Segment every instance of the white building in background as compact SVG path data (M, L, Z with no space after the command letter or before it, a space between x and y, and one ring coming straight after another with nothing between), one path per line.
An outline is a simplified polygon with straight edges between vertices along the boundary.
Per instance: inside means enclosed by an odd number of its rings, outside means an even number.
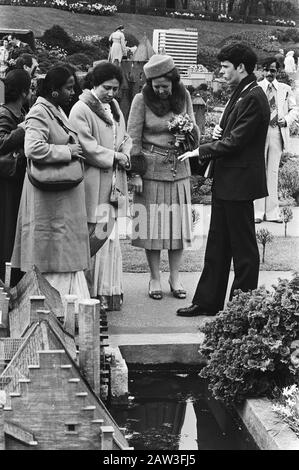
M191 29L155 29L153 32L153 48L156 53L164 53L172 56L177 67L183 75L186 74L189 67L197 64L198 44L198 33L197 29L189 28Z

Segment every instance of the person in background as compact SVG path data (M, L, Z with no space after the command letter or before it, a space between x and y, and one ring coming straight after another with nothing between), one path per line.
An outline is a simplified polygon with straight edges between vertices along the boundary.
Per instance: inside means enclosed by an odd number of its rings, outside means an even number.
M29 75L31 79L34 79L38 70L39 65L37 60L32 54L24 53L19 56L16 60L14 68L19 69L24 69Z
M24 112L23 107L30 98L30 77L25 71L20 70L9 71L4 81L5 85L5 105L0 105L0 216L0 277L4 282L5 270L5 262L10 262L12 254L19 207L26 167L26 159L24 153L24 139L25 133L24 122ZM12 269L11 286L14 286L21 278L21 272L16 269Z
M199 132L195 122L190 94L181 82L179 73L171 56L158 54L152 56L144 67L144 71L147 81L142 91L134 97L131 108L128 123L128 132L133 141L131 158L145 157L147 164L146 172L142 175L138 174L132 175L131 184L134 191L134 217L139 221L138 225L133 222L136 232L132 234L132 245L145 249L150 271L150 277L148 295L155 300L161 300L163 296L160 277L160 256L162 248L168 250L170 274L169 283L173 296L179 299L186 299L186 292L181 283L179 272L180 264L184 248L191 246L192 232L192 225L190 179L191 175L189 161L178 163L175 143L176 139L169 129L168 123L174 116L187 113L193 122L197 138L199 138Z
M88 77L87 86L70 113L70 120L73 126L77 131L86 161L85 170L85 184L86 206L90 235L99 234L99 239L102 239L102 246L92 258L92 269L87 275L91 296L100 299L102 307L108 310L120 310L123 298L122 258L117 229L118 210L110 203L112 184L120 184L119 189L126 198L127 192L127 177L126 172L130 167L130 156L131 140L127 133L124 118L116 99L121 84L123 79L120 67L107 61L102 61L93 69L92 78Z
M284 66L285 72L289 74L291 79L293 77L296 71L296 65L294 57L294 50L293 52L292 50L287 52L284 62Z
M276 60L279 64L279 68L282 72L284 69L284 62L285 58L284 51L283 49L279 49L278 53L274 56Z
M89 239L85 203L84 180L73 188L65 190L49 191L39 189L30 182L26 173L22 194L18 218L14 248L12 258L12 266L19 268L24 272L30 271L33 265L37 267L52 286L63 296L67 294L76 294L79 300L89 298L89 294L84 272L89 266L90 259L89 252ZM70 100L74 92L74 78L72 74L66 67L54 66L47 73L43 82L42 93L26 117L25 154L27 158L45 165L55 163L66 163L74 159L83 159L82 150L76 133L62 109Z
M6 36L3 40L2 46L0 48L0 79L5 77L7 69L8 69L9 61L10 48L8 39Z
M31 48L28 43L23 42L19 39L17 38L15 33L11 33L8 37L9 43L11 47L10 52L10 59L16 60L20 55L24 53L28 53L33 55L33 52Z
M254 211L253 200L267 195L266 177L264 151L270 115L268 101L262 89L258 86L254 72L258 57L248 45L237 43L222 48L217 56L221 66L221 72L228 85L234 90L226 106L219 125L214 126L213 142L201 145L195 150L179 157L183 161L187 158L196 157L202 162L211 161L210 171L213 176L211 216L203 270L194 295L191 306L177 310L177 315L188 317L204 315L212 316L223 309L225 300L232 259L235 274L230 294L231 300L235 291L239 289L245 292L257 288L259 271L259 250L257 244L254 221Z
M263 73L264 79L258 83L268 98L271 113L266 142L265 153L265 159L267 179L268 196L255 201L255 223L260 223L264 220L271 222L284 223L280 216L278 196L278 174L280 161L282 152L289 152L290 125L299 117L298 109L293 91L289 85L277 81L276 77L281 67L274 57L269 57L263 61Z
M110 35L109 40L109 42L111 45L108 58L109 61L118 65L120 65L122 60L123 56L126 56L126 44L124 32L124 27L125 26L121 25L116 28L116 30Z

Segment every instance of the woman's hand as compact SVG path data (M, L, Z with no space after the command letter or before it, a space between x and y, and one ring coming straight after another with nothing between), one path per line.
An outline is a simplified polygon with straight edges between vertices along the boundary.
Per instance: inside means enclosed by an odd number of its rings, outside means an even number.
M223 129L217 124L218 125L215 125L212 136L213 140L219 140L222 136Z
M130 164L128 156L121 152L115 152L115 159L120 166L125 169L128 169L130 165Z
M130 180L130 186L132 190L136 193L142 193L143 189L143 182L141 176L137 175L135 176L133 176Z
M199 155L198 148L192 151L189 151L179 156L178 155L178 160L181 161L183 161L187 159L188 158L198 157Z
M80 159L85 160L85 158L83 155L83 153L81 145L78 143L77 143L68 144L68 145L71 151L71 154L72 158L76 158Z

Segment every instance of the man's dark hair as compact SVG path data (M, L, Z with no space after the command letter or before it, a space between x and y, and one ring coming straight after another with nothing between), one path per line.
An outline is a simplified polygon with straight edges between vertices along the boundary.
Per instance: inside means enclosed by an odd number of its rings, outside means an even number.
M15 68L20 69L22 69L24 66L25 65L28 67L32 67L33 60L33 56L30 54L24 53L19 56L16 61Z
M245 44L239 43L235 43L222 48L217 56L217 59L222 62L225 61L229 61L234 65L235 69L242 63L244 64L246 72L250 75L254 70L255 66L257 62L257 56L251 48Z
M281 69L280 68L280 64L277 60L276 57L272 56L270 57L268 57L263 60L262 65L263 68L269 68L272 63L275 63L276 65L277 70Z
M17 39L16 33L12 32L11 34L10 32L11 39Z
M31 84L31 80L28 73L24 70L16 69L8 72L4 80L5 88L5 103L15 102L21 95L24 91L28 95Z

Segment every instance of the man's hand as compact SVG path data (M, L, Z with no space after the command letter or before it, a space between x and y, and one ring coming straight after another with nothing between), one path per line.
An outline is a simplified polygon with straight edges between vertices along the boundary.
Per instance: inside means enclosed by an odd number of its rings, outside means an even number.
M130 186L132 190L136 193L142 193L143 189L143 182L141 177L138 175L134 176L130 179L129 187Z
M214 128L212 136L213 140L219 140L222 136L223 130L217 123Z
M178 155L178 160L181 161L183 161L187 159L188 158L198 157L199 155L198 148L192 151L185 152L185 153L179 156Z
M279 118L278 121L278 125L280 128L285 127L286 127L287 124L285 119L283 118Z

